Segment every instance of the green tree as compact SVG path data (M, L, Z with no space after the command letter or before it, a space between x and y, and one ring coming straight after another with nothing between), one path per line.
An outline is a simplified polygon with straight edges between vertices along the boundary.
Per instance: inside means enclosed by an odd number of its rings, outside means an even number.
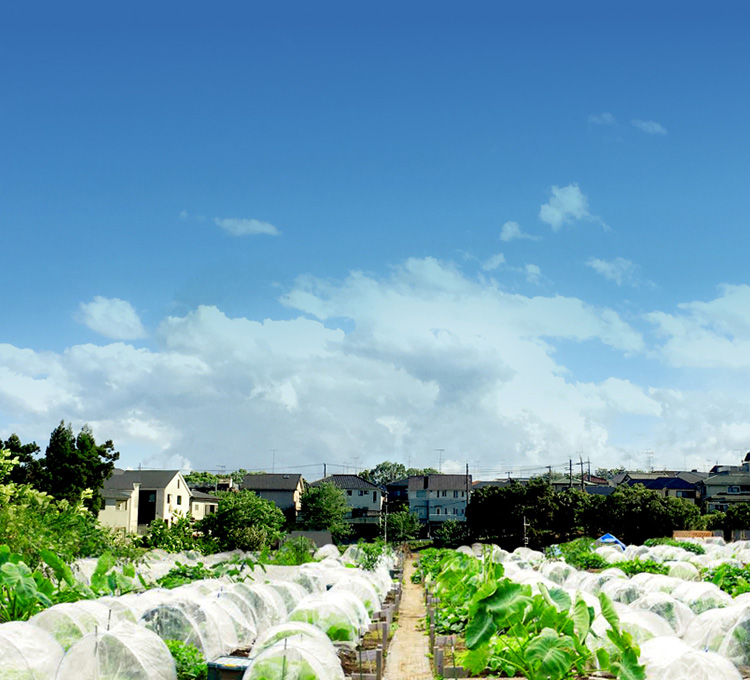
M63 499L73 502L80 498L83 491L88 489L92 492L85 502L87 508L96 516L103 503L100 493L105 480L112 475L115 461L119 459L119 453L115 451L111 439L98 446L89 425L84 425L76 438L73 433L72 426L61 421L60 425L52 432L45 456L40 462L41 466L40 478L36 486L59 500Z
M208 515L197 523L196 528L216 543L220 550L260 550L271 545L280 539L282 535L281 530L285 521L283 513L273 502L261 498L253 492L246 490L241 490L235 493L228 493L220 499L216 512Z
M469 530L465 522L462 522L452 519L440 523L442 524L434 531L434 537L439 546L450 548L456 548L467 543L470 539Z
M743 502L741 503L729 506L725 512L725 517L723 527L727 540L731 539L731 530L746 530L750 529L750 503Z
M352 528L346 521L349 509L344 491L330 482L325 482L315 486L310 486L301 497L301 513L300 523L303 529L312 530L325 530L330 531L334 541L338 542L352 533Z
M396 463L389 461L384 461L373 468L362 472L360 476L373 484L379 486L383 486L392 482L403 478L407 476L407 471L404 465L400 463Z
M193 471L183 476L191 488L208 488L215 489L218 482L218 476L210 472L202 471Z
M34 442L27 444L23 444L18 436L14 433L3 443L0 439L0 447L9 451L12 456L16 458L18 463L12 470L10 476L10 481L21 484L29 483L33 485L40 476L41 470L41 466L38 456L40 449L38 445Z
M416 515L407 511L401 511L386 515L387 527L387 538L389 542L396 543L400 543L415 539L419 536L421 529L421 523Z

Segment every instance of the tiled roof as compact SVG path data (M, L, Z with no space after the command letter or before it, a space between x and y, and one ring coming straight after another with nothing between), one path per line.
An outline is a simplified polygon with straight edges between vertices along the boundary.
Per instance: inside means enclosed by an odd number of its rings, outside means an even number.
M708 486L726 485L737 486L750 486L750 473L744 473L732 472L734 473L714 474L703 480L704 484Z
M379 490L379 487L362 478L357 475L347 474L334 474L312 483L311 486L318 486L324 483L331 483L342 489L356 489Z
M111 489L103 488L100 495L104 498L107 499L128 500L131 499L131 494L124 490Z
M444 490L461 489L465 490L467 487L467 475L445 474L428 474L430 475L413 476L409 478L409 491L414 491L426 489L431 490ZM471 488L472 484L472 480L471 475L468 475L468 487ZM425 486L425 479L427 482Z
M647 480L644 485L647 489L659 490L664 489L672 489L695 490L695 483L692 483L679 477L660 477L654 480ZM634 483L641 483L636 480ZM634 484L631 481L631 486Z
M203 492L195 489L191 489L190 494L192 499L200 501L213 501L218 502L220 499L217 497Z
M132 490L134 483L140 483L140 489L157 489L166 487L180 471L178 470L124 470L116 468L112 476L104 482L104 489L119 489Z
M301 474L250 474L246 475L240 488L255 491L294 491L300 483L302 477Z

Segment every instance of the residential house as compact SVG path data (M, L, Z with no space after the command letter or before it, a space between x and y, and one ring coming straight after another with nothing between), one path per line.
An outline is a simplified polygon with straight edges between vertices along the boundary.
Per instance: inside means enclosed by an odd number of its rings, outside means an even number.
M288 516L296 517L301 508L301 497L305 489L305 483L301 474L247 474L244 479L240 488L252 491L262 498L271 501Z
M726 511L730 506L745 502L750 502L750 471L743 471L739 472L729 472L712 475L698 483L701 496L705 502L707 511Z
M465 521L465 514L472 486L472 475L445 474L429 474L409 477L408 495L409 499L409 510L418 517L421 522L428 524L440 523L449 520Z
M404 477L396 480L385 485L386 495L385 501L387 505L387 509L389 513L395 512L408 507L408 477Z
M219 498L215 496L193 488L190 494L190 515L197 521L203 519L208 515L216 512L218 508Z
M631 486L638 484L642 484L648 489L653 490L663 496L681 498L688 500L695 504L700 503L700 495L695 482L691 482L678 476L670 477L660 476L655 479L641 480L629 480L627 483Z
M333 474L315 482L310 486L318 486L325 483L331 483L344 491L347 504L350 509L346 520L353 525L368 525L379 526L383 501L382 490L377 486L357 475L349 474Z
M149 523L155 519L162 519L169 523L180 517L188 516L191 510L191 490L179 470L123 470L116 467L112 476L105 481L102 491L102 496L105 502L104 507L100 510L99 519L104 525L134 533L144 533Z

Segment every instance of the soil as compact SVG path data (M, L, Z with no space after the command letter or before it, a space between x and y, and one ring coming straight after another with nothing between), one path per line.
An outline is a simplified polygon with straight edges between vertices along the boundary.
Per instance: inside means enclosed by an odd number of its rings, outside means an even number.
M411 576L414 571L415 556L410 556L405 560L401 601L399 610L398 627L388 649L384 675L384 680L434 680L428 657L428 639L421 627L422 621L426 614L421 585L412 583Z

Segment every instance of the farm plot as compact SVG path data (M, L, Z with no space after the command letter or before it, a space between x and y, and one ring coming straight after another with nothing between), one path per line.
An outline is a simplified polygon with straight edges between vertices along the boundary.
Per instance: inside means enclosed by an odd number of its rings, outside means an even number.
M190 581L173 588L146 588L135 584L153 585L160 579L194 568L207 569L207 560L196 555L151 554L137 577L130 580L131 592L48 606L27 620L0 624L0 680L179 680L174 658L194 655L195 669L181 672L181 677L199 677L201 658L217 667L221 658L241 659L244 680L345 680L340 656L357 652L363 638L385 644L392 608L385 604L398 584L390 577L397 560L392 552L383 553L374 568L367 570L357 567L360 555L356 546L343 555L332 545L318 555L323 559L298 566L260 566L235 554L212 556L211 562L219 564L229 561L238 567L211 578ZM91 589L98 577L97 567L87 562L77 566L75 586L66 590L71 598ZM371 655L380 665L372 664L373 677L382 674L382 649Z
M419 578L425 583L431 647L438 673L444 677L505 677L522 676L530 680L601 677L653 680L688 677L692 680L735 680L750 676L750 593L750 580L743 582L750 545L744 541L725 545L722 540L712 539L702 544L629 546L624 550L606 546L561 546L544 554L521 547L510 554L495 546L476 545L453 551L428 551L420 557ZM587 570L575 567L585 562Z

